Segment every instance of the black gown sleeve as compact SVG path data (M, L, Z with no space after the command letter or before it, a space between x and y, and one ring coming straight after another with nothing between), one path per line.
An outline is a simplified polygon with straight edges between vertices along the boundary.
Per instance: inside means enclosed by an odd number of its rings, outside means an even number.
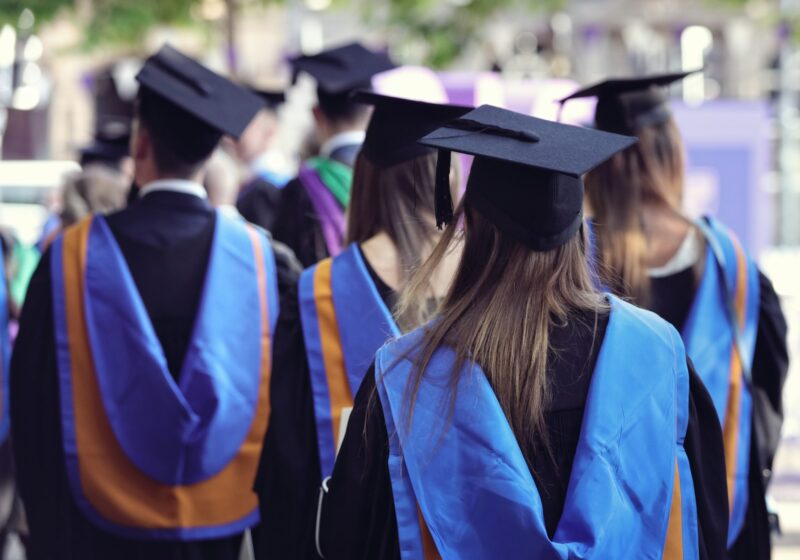
M279 208L271 233L276 240L287 245L295 254L303 267L308 267L327 257L328 255L322 230L312 204L305 189L299 179L295 178L287 183L281 192Z
M319 462L310 378L307 364L295 282L290 292L283 299L274 338L272 371L270 388L271 414L254 488L259 497L262 524L254 531L254 543L258 559L286 558L315 558L313 536L316 505L321 476Z
M353 560L400 559L400 554L397 525L388 464L389 442L382 408L375 387L375 370L373 364L367 373L356 396L343 443L340 449L322 506L320 525L320 546L326 560L347 559Z
M236 203L237 210L246 220L259 226L268 231L272 231L278 216L280 200L282 190L263 178L257 176L242 188L242 193Z
M10 371L10 395L11 435L14 449L18 488L22 500L31 506L26 513L31 538L27 552L29 558L46 557L39 535L45 535L60 516L63 505L64 490L52 467L63 461L63 455L54 443L60 439L54 431L60 424L57 389L54 385L56 365L50 286L50 253L48 249L42 258L30 281L20 319L19 330L11 360ZM49 502L51 506L47 509L38 506Z
M728 500L724 450L720 422L710 395L689 360L690 385L689 406L689 420L684 446L690 464L697 507L700 558L709 560L724 559L727 547L728 519Z
M780 434L783 421L782 390L788 371L787 324L780 305L780 301L770 281L763 273L759 272L760 298L757 335L753 359L751 391L753 406L753 413L750 456L750 467L748 475L748 503L744 524L729 554L731 560L770 557L771 542L769 517L765 500L766 488L770 480L773 461L780 439Z
M771 471L774 457L780 441L780 434L783 418L782 391L788 373L789 361L787 342L787 325L779 299L770 281L763 273L759 273L760 291L760 302L757 333L752 370L752 390L754 409L754 431L756 436L758 461L761 468Z

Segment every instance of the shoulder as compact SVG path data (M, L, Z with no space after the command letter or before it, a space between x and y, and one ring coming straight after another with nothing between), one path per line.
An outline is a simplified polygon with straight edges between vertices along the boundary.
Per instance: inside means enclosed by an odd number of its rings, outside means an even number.
M423 343L429 325L423 325L401 336L390 339L377 351L375 361L376 369L383 371L391 368L399 362L412 362Z
M616 326L615 331L634 338L642 343L661 345L671 349L674 353L682 358L687 355L680 335L673 325L653 312L636 306L617 297L609 295L611 306L611 317L609 321L609 332L612 325Z

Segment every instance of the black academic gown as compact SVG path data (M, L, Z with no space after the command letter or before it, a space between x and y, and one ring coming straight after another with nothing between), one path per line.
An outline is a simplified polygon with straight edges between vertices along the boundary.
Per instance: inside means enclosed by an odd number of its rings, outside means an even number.
M753 422L751 436L750 468L748 475L749 501L743 528L730 552L730 559L770 559L770 529L765 500L766 487L779 441L783 417L782 390L788 371L787 325L781 308L779 299L769 279L759 271L760 297L757 335L752 370ZM662 278L652 278L652 309L680 330L686 322L698 284L694 270L690 268Z
M382 408L375 396L374 365L367 374L359 391L322 508L320 541L326 560L341 559L356 560L400 558L397 529L388 463L389 444ZM601 319L595 336L592 317L584 317L579 321L573 320L563 327L555 328L551 334L552 344L563 350L551 358L549 372L552 394L545 416L552 460L537 441L523 442L532 458L534 478L542 500L545 525L549 535L553 536L562 512L592 374L607 323L607 317ZM717 559L724 557L727 528L727 495L722 438L711 398L690 365L690 415L685 447L691 466L698 510L701 559Z
M119 538L101 530L88 521L74 503L68 484L62 443L51 290L50 259L47 251L33 276L23 310L11 367L11 405L12 427L20 492L25 503L30 527L29 560L237 560L242 536L188 543L161 541L145 542ZM152 192L126 209L108 217L108 224L121 249L164 351L170 372L179 372L190 338L204 278L215 225L215 214L206 201L192 195L172 192ZM288 249L275 246L279 286L282 296L295 285L300 269Z
M257 225L268 231L273 231L278 215L281 195L283 190L261 176L255 176L243 186L235 207L247 221Z
M267 228L273 235L276 240L282 242L292 249L303 267L309 267L329 256L321 226L311 201L305 188L299 178L294 178L281 190L279 208L272 229ZM330 154L330 158L346 165L353 167L357 155L360 149L360 144L348 144L338 148Z
M255 486L261 505L262 523L253 534L257 560L269 560L277 558L316 559L314 540L315 518L321 478L312 390L297 299L283 307L276 327L271 384L271 418L263 449ZM365 265L376 288L389 309L393 308L397 295L377 275L365 258Z

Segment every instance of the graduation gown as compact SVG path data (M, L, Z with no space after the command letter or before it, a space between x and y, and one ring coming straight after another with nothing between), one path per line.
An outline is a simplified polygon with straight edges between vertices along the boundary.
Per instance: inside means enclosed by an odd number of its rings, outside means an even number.
M326 559L400 558L398 533L389 467L389 441L382 407L377 401L373 366L360 388L322 509L320 544ZM551 343L561 350L550 357L549 374L551 385L551 399L547 406L545 417L552 458L544 450L539 440L523 441L532 459L531 469L542 501L544 522L548 534L552 539L564 506L568 482L580 435L583 415L593 371L609 319L600 316L596 331L594 317L586 314L552 330ZM724 558L727 529L727 497L722 440L713 402L689 363L690 385L688 429L684 445L690 463L697 506L700 558Z
M33 559L199 559L238 559L242 535L194 542L144 541L118 537L100 529L86 518L74 501L69 485L62 439L57 360L55 344L50 258L47 252L34 275L20 321L20 330L11 364L12 428L21 495L26 504L30 531L28 558ZM126 209L108 217L107 223L124 257L163 350L170 373L179 372L192 334L215 227L215 214L206 201L190 194L158 191L150 193ZM299 267L289 251L274 245L278 286L281 294L296 283Z
M267 433L255 485L260 501L262 522L253 534L257 558L266 560L274 558L317 559L314 543L315 518L321 477L319 448L312 387L298 300L295 296L283 302L275 333L273 358L274 364L270 390L272 408L270 426ZM385 284L364 258L366 269L381 298L389 309L393 308L398 294Z
M236 202L236 207L239 212L247 221L257 225L268 231L273 231L277 219L280 205L280 200L283 188L275 185L262 176L256 176L244 185Z
M285 244L292 249L304 268L311 266L330 255L321 223L310 197L299 176L288 182L280 194L279 209L272 228L267 228L276 240ZM332 152L328 157L351 168L354 164L355 158L360 148L360 144L349 144L341 146Z
M782 390L788 371L787 324L780 305L780 301L770 281L763 273L759 272L759 288L758 325L753 359L751 392L753 400L753 407L748 484L748 505L742 530L730 551L730 557L736 559L769 558L771 548L769 523L765 500L766 486L780 439L780 433L783 417ZM651 309L681 331L687 320L699 282L694 269L690 268L670 275L652 279Z

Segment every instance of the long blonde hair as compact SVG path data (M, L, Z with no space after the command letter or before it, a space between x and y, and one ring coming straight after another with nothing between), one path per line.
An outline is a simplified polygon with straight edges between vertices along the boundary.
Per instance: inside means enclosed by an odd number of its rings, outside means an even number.
M519 442L536 437L547 446L547 438L544 423L544 410L549 398L547 374L550 328L569 321L575 310L604 310L608 307L602 295L595 290L586 260L586 240L582 233L558 248L545 252L535 252L505 235L468 204L462 203L431 256L411 279L401 298L400 306L420 306L416 302L427 297L426 287L431 274L454 244L463 243L463 254L452 284L438 311L436 319L426 325L422 342L414 354L414 371L407 387L408 421L412 422L413 408L424 372L437 349L445 345L453 350L456 358L450 375L451 385L454 392L464 363L473 361L482 367ZM464 229L457 225L463 217Z
M638 132L639 143L631 148L618 154L586 175L586 199L597 231L596 252L600 264L598 271L602 281L616 294L633 298L640 305L647 306L650 298L650 283L645 263L647 240L642 217L643 206L647 204L662 206L680 214L684 182L684 149L680 134L674 121L671 117L664 123L647 127Z

